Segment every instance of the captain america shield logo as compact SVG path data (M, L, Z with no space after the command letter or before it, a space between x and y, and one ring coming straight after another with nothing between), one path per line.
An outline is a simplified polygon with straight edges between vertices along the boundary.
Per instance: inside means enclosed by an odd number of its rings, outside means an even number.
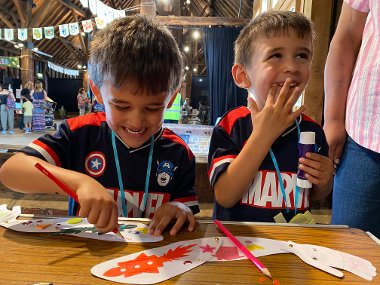
M92 152L86 157L85 164L85 169L87 173L94 177L96 177L100 176L104 172L106 165L105 157L103 153L99 152Z

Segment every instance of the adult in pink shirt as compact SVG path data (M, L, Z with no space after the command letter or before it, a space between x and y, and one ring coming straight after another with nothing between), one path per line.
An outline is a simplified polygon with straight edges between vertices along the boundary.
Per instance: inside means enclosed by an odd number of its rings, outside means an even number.
M380 48L380 0L344 0L338 26L332 40L327 58L325 72L325 122L324 129L330 148L329 156L335 163L337 167L333 193L332 224L345 224L371 232L380 238Z

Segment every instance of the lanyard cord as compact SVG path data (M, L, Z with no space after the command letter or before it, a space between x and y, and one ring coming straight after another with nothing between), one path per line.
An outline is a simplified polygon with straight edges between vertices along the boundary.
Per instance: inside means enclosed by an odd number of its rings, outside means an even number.
M115 162L117 173L119 188L121 194L121 198L123 215L125 217L127 217L127 208L123 183L121 175L121 171L120 167L119 158L116 146L115 134L113 130L112 133L112 144ZM152 134L150 141L150 149L149 153L147 171L146 175L143 202L141 209L140 209L143 214L145 210L147 202L149 186L150 175L152 162L153 153L154 145L154 137Z
M284 200L287 213L289 212L289 209L287 204L286 197L285 189L279 166L276 159L272 149L270 149L269 152L275 168L283 197ZM297 206L298 200L299 188L296 184L296 187L294 197L294 201L295 215L297 212ZM300 135L300 130L299 123L295 120L297 128L298 137L298 141L299 141Z

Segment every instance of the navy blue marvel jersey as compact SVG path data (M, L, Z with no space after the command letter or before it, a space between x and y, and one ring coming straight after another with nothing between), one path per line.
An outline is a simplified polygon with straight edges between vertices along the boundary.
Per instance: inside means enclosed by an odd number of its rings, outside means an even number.
M284 185L286 195L286 205L281 191L274 165L269 153L262 162L250 188L238 203L231 208L224 208L215 201L213 217L221 220L225 220L273 222L273 217L281 211L288 221L294 216L295 202L296 180L298 165L298 133L295 121L272 145L272 149L279 166ZM218 125L214 128L210 143L210 147L208 159L208 175L212 188L221 174L227 169L229 165L241 151L249 137L252 131L252 124L251 115L249 109L245 107L240 107L230 111L224 115ZM297 119L301 132L308 131L315 132L318 153L328 157L328 146L322 127L305 115L303 115ZM303 212L309 209L309 202L310 196L309 189L300 188L298 194L297 212ZM287 205L290 212L286 212L286 206Z
M200 212L194 189L195 175L195 159L193 153L181 138L168 129L161 129L155 136L151 170L149 174L149 192L145 212L141 213L141 207L143 199L150 147L150 140L137 149L128 148L116 135L116 144L120 165L128 214L128 217L153 217L155 210L163 204L170 201L180 201L192 209L193 213ZM121 215L121 197L115 164L115 158L112 146L111 130L105 120L105 114L101 112L66 120L62 123L58 131L53 135L47 134L34 141L22 150L25 154L38 157L54 165L86 174L95 179L107 189L118 203L119 209L119 215ZM78 212L78 205L70 199L69 214L75 216Z

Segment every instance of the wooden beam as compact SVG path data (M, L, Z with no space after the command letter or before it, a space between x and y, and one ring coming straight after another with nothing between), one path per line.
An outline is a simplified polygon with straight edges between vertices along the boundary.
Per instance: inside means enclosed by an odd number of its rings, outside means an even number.
M253 0L252 14L252 18L256 17L260 12L261 14L262 8L262 1L260 0Z
M21 25L22 27L26 27L26 17L21 6L20 0L13 0L14 6L15 6L19 17L21 21Z
M80 62L84 62L85 60L76 49L76 48L72 46L70 41L61 37L58 37L58 39L70 52L74 54L75 58L76 56Z
M43 0L39 3L38 8L38 10L33 14L30 27L41 27L41 24L45 19L52 11L52 6L54 3L53 1Z
M67 0L57 0L57 1L71 10L72 9L74 9L75 12L81 16L85 18L86 18L86 12L71 2Z
M84 55L87 63L88 59L88 52L87 48L85 44L81 33L78 33L77 38L78 36ZM79 22L78 19L77 15L74 10L73 8L72 10L71 9L72 13L72 14L75 22Z
M18 56L20 55L20 51L19 49L15 49L14 47L14 49L5 47L2 45L0 45L0 50L6 51L10 53L14 54Z
M4 14L0 11L0 20L4 22L7 26L7 27L11 29L15 29L16 27L6 18Z
M248 23L250 19L233 18L215 17L201 17L183 16L179 17L175 16L156 16L156 19L161 23L168 26L194 26L198 27L221 26L243 26Z
M333 0L326 0L322 1L318 0L304 0L304 7L310 7L311 15L307 15L313 21L317 37L314 43L314 52L311 77L308 86L305 91L304 102L306 109L305 113L316 121L320 122L322 121L324 90L324 68L330 40L330 27L332 19L332 14Z

